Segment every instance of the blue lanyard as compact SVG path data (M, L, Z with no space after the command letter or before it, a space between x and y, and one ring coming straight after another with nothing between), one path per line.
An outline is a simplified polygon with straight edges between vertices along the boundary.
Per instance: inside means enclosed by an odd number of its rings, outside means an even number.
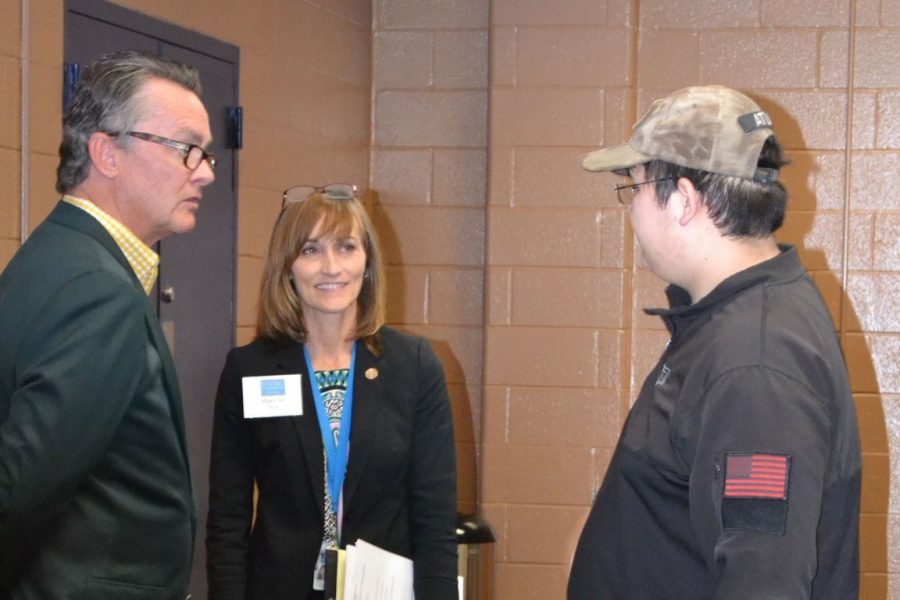
M309 377L327 460L327 479L332 501L332 506L337 516L340 499L340 494L345 476L349 452L354 375L355 367L356 344L354 343L352 350L350 366L348 376L340 425L339 438L336 447L329 423L327 413L306 346L304 345L303 350Z

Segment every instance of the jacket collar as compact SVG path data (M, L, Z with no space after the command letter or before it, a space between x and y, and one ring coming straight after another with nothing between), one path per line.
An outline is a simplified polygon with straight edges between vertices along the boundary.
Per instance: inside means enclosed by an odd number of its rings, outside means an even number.
M676 321L688 319L707 313L709 309L730 299L742 291L755 286L793 280L804 275L805 271L800 262L794 245L779 244L780 253L776 256L737 273L720 282L713 290L699 301L692 304L690 296L687 291L676 285L669 285L666 289L666 295L669 302L669 308L645 308L644 312L649 315L658 315L664 320L671 333Z
M60 201L46 220L80 232L92 238L104 248L129 274L133 284L145 295L143 288L121 249L109 233L97 219L82 209L67 202Z

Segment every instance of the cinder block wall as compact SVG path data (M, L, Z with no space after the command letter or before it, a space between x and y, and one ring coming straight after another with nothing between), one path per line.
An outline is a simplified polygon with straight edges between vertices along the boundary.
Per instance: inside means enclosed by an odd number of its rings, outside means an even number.
M460 513L477 512L477 443L481 436L485 215L488 115L488 4L482 0L380 0L374 1L371 186L377 195L376 225L380 232L388 266L390 323L428 337L443 362L453 407L459 471L458 493Z

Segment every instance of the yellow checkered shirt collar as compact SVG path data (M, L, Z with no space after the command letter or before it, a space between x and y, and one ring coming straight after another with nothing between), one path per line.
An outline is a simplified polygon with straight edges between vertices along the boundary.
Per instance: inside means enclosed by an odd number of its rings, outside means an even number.
M158 275L159 255L143 242L132 232L121 223L96 206L93 202L69 195L64 195L62 200L84 210L98 220L111 236L122 251L146 293L149 294L155 284Z

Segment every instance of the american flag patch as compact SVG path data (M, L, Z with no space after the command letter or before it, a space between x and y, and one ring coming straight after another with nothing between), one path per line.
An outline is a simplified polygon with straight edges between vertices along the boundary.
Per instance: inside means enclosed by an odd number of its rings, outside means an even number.
M789 457L785 455L763 454L737 454L727 453L726 459L724 498L755 498L786 499L787 495L789 466Z

